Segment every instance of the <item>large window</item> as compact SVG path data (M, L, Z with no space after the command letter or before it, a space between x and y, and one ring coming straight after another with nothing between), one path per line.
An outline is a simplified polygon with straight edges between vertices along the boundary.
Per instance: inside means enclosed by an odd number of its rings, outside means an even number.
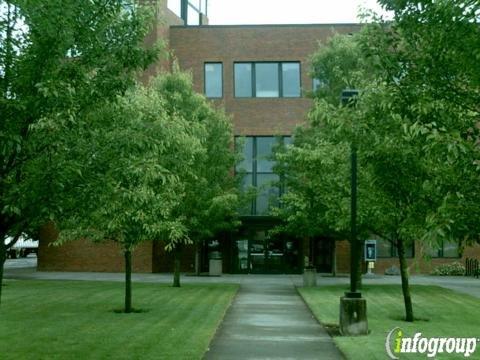
M383 239L376 239L377 243L377 258L385 258L398 257L398 252L396 244L391 241ZM414 243L410 243L406 245L405 254L407 258L414 258Z
M235 97L256 97L261 98L292 97L300 97L301 93L300 74L300 62L259 62L255 63L249 62L240 62L234 64Z
M181 0L168 0L167 3L168 8L173 12L179 17L181 17Z
M221 98L223 95L223 68L222 63L205 63L205 93L206 97L213 98Z
M300 63L282 63L282 89L284 97L300 97Z
M256 187L256 197L244 212L245 215L266 215L272 205L276 205L281 191L277 185L279 179L277 175L273 173L274 162L272 159L274 148L279 142L285 144L290 143L290 137L281 137L265 136L255 137L247 136L249 137L236 138L236 146L242 146L243 161L236 166L236 173L240 172L244 175L242 183L243 190L247 190L250 187Z
M434 247L429 248L427 251L427 255L433 258L459 258L460 256L459 247L458 242L454 241L441 241L443 242L439 245Z
M255 65L255 93L256 97L279 97L280 92L279 79L278 63L259 63Z
M252 69L253 67L251 63L236 63L234 65L235 97L253 97L252 78Z
M179 17L186 20L186 25L201 25L201 14L207 15L208 8L208 4L207 0L189 0L185 3L185 7L186 8L182 9L182 0L167 0L167 7Z

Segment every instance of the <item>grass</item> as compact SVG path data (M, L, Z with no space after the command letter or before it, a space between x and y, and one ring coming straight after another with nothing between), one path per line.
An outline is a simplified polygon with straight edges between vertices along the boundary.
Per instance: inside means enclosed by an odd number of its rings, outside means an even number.
M435 286L411 286L415 318L420 319L411 324L404 321L404 310L402 293L399 285L376 285L363 287L362 294L367 300L367 313L370 332L369 336L350 337L334 336L335 342L348 359L362 360L367 359L386 359L385 341L387 333L395 327L400 327L406 336L413 336L416 332L421 332L423 337L472 337L479 338L480 311L480 299ZM299 291L319 321L326 325L338 324L339 318L339 306L340 298L347 289L343 286L329 286L314 288L299 288ZM400 359L427 359L426 354L401 354ZM456 359L465 358L460 354L448 354L444 353L436 355L438 359ZM475 353L471 355L469 359L480 359L480 348Z
M0 312L0 359L154 359L199 359L203 356L238 288L236 285L185 285L180 288L173 288L167 285L138 283L133 283L133 306L143 312L128 314L115 312L114 309L121 309L123 304L123 283L70 281L12 281L6 281Z

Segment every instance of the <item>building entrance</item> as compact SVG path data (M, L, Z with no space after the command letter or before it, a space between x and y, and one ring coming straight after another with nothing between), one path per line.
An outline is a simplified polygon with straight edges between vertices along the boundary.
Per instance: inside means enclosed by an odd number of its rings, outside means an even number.
M246 231L241 237L234 241L235 271L237 273L269 274L290 273L300 272L300 260L299 241L292 240L280 235L272 236L268 236L267 231L263 230Z

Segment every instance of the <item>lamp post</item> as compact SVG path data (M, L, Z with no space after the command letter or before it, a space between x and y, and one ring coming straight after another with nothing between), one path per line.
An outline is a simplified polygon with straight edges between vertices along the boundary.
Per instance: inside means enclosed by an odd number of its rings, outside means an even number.
M368 334L368 326L366 310L366 300L362 298L360 293L357 288L357 282L359 274L360 256L360 250L357 237L357 147L356 142L352 139L351 146L351 226L350 243L351 247L350 280L350 289L340 301L340 332L344 335L364 335ZM358 90L350 89L342 90L341 99L343 106L354 106L358 95Z
M344 294L349 298L361 298L361 294L357 288L357 282L359 274L359 248L357 238L357 161L357 147L355 141L351 141L351 224L350 243L351 247L350 268L350 291ZM356 97L358 96L358 90L352 89L347 89L342 91L341 97L342 105L351 107L355 106Z

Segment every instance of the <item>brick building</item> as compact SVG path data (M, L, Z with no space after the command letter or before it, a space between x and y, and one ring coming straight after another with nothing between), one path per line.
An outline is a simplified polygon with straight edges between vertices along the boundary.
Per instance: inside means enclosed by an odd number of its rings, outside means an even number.
M257 186L261 191L248 208L243 210L242 227L234 234L219 234L217 238L204 246L201 256L202 272L207 270L209 256L214 253L222 253L224 273L301 273L305 257L309 251L305 241L287 236L268 237L267 232L278 221L267 213L272 200L284 191L268 184L276 178L269 156L276 141L288 142L295 126L303 122L312 101L304 95L313 89L315 82L309 77L309 56L313 53L335 33L351 33L359 30L359 24L257 25L209 26L206 11L206 0L190 1L172 1L160 0L158 4L158 16L162 19L146 41L151 43L160 38L167 40L169 48L183 70L191 71L195 89L232 116L235 136L245 137L242 143L245 160L238 167L245 171L244 186ZM38 266L40 270L87 271L123 271L123 259L120 249L116 249L114 244L94 244L81 240L58 247L47 246L55 237L54 227L44 227L41 236ZM312 257L318 272L331 272L334 265L339 272L349 272L349 243L345 241L335 242L327 238L318 238L313 240ZM426 272L441 263L463 261L456 243L446 243L439 249L423 249L417 244L408 249L412 271ZM160 243L146 243L135 251L134 269L141 272L163 272L172 270L171 256L166 255ZM378 240L376 272L381 273L393 264L397 265L395 249L389 242ZM183 266L185 271L194 271L194 250L183 253ZM479 246L462 251L463 257L480 256ZM160 63L150 68L145 75L146 79L168 64ZM431 261L424 261L425 253L432 257Z

